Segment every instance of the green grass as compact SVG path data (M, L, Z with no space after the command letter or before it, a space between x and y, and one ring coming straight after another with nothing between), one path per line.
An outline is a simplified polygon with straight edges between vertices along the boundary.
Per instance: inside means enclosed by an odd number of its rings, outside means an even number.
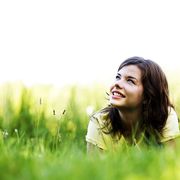
M167 148L156 149L158 148L143 149L140 151L133 147L123 148L115 153L110 152L101 154L94 154L91 156L86 155L86 147L85 138L87 126L89 119L85 109L91 105L95 111L106 105L106 87L95 85L92 87L84 87L76 86L60 88L56 88L52 86L35 86L31 88L24 87L22 84L5 84L0 87L0 175L0 179L50 179L129 179L127 180L136 179L180 179L180 151L179 153L180 143L178 139L177 144L177 148L174 150ZM171 90L176 98L175 104L178 115L180 111L179 101L180 97L178 90L179 86L175 86L175 84L171 84Z
M91 156L87 156L85 152L84 144L73 142L64 143L57 150L51 150L44 145L43 141L34 143L30 141L25 144L16 145L14 142L9 142L1 147L0 163L1 175L1 179L93 179L113 179L172 179L179 179L180 175L179 171L180 165L179 151L172 151L172 149L151 149L140 151L134 148L129 148L127 151L123 150L116 153L106 153L99 155L95 154Z

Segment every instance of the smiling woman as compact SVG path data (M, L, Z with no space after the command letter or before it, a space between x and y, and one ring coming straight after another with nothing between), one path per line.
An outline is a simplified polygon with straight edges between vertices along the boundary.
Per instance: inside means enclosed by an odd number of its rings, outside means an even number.
M110 89L111 94L110 99L110 104L112 104L115 106L122 107L133 108L141 106L141 104L143 97L143 86L141 80L141 71L138 67L133 65L128 65L130 66L126 66L119 71L118 71L115 82ZM125 93L123 90L124 88L126 91Z
M115 148L119 145L122 145L123 140L126 144L138 146L146 144L147 145L160 145L179 136L179 132L178 119L173 107L169 99L169 95L168 84L164 73L158 64L150 60L147 60L141 57L131 57L124 61L119 67L115 81L110 88L109 101L109 106L92 115L90 120L86 137L88 151L90 151L94 148L105 150L110 150Z

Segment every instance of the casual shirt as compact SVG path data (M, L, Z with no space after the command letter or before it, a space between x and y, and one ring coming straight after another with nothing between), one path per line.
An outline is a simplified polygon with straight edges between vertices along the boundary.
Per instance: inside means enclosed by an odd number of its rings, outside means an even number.
M110 134L106 133L101 129L104 128L104 124L107 119L108 113L100 112L93 114L89 122L86 138L86 141L93 144L101 149L106 150L114 147L114 145L125 143L126 141L123 136L119 137L113 136ZM180 136L180 132L179 128L178 119L177 115L173 108L170 108L170 112L169 113L168 118L162 132L162 136L160 140L161 142L165 142Z

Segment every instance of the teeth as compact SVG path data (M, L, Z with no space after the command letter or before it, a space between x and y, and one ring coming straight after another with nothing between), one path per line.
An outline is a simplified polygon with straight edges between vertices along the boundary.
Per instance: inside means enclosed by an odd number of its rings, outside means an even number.
M119 93L115 92L114 91L114 95L117 96L121 96Z
M116 96L123 97L123 95L122 95L118 92L113 92L112 94Z

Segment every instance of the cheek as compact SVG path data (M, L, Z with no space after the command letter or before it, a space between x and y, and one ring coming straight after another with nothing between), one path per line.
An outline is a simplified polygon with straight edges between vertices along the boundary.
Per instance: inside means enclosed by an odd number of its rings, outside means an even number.
M143 90L141 90L137 93L137 97L141 103L142 100L143 102Z
M139 88L141 89L137 88L139 89L132 89L129 91L129 95L130 95L136 98L137 100L142 101L143 97L143 89Z

